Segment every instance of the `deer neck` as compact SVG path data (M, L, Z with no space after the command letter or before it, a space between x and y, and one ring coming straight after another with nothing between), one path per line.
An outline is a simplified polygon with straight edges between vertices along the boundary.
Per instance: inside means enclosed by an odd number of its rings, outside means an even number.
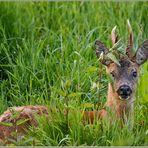
M108 96L106 104L106 106L110 107L113 113L114 112L117 116L118 117L124 119L124 116L128 117L131 112L132 112L133 108L133 98L129 98L131 99L124 101L126 100L121 100L118 95L114 90L111 85L110 83L108 86Z

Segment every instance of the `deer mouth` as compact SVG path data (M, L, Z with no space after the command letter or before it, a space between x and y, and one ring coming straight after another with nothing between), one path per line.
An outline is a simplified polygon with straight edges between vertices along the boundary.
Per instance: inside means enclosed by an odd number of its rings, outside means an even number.
M131 97L126 95L122 95L118 97L121 99L119 100L127 100Z

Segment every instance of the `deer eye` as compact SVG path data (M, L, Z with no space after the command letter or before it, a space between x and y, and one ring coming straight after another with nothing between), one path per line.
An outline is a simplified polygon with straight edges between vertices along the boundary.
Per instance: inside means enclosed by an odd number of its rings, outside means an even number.
M137 77L137 71L133 71L135 72L132 72L132 76L135 78Z

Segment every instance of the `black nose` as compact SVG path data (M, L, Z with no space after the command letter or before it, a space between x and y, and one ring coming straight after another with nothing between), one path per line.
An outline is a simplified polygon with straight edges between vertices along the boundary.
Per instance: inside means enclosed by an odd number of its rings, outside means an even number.
M131 88L127 85L124 85L120 86L120 87L117 92L123 99L127 99L131 94L132 92Z

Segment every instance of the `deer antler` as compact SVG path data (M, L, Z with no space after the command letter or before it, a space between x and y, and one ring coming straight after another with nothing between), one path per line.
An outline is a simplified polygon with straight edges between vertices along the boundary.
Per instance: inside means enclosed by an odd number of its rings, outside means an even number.
M111 38L113 46L118 40L118 37L116 33L116 27L118 26L116 26L112 29L111 34Z
M133 42L133 35L132 28L130 24L129 20L127 20L128 28L129 35L128 40L128 44L126 49L126 53L129 58L132 58L132 54Z

